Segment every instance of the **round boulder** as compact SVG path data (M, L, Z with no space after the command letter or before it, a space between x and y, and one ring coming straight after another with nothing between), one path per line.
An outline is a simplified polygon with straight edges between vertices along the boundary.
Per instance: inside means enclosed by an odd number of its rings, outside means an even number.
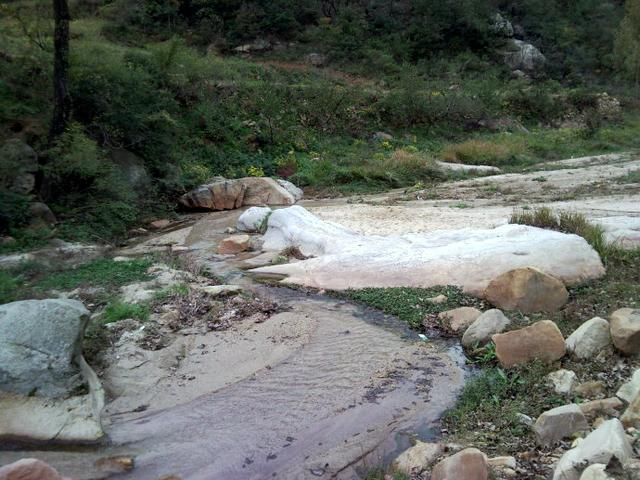
M532 267L524 267L509 271L501 275L490 282L485 291L485 298L496 307L507 310L519 310L525 313L531 313L545 311L550 312L559 310L567 303L569 295L564 285L560 280Z

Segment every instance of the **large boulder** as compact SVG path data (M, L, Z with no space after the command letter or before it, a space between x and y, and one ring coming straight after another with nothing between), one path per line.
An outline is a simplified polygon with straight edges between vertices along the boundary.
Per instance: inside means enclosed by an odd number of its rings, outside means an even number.
M602 350L609 346L611 341L609 323L604 319L596 317L584 323L569 336L566 341L566 345L567 351L571 353L579 359L587 359L596 355Z
M588 430L588 424L585 415L577 404L569 404L546 411L539 416L534 425L534 431L539 444L545 446L550 446L563 438L568 437L578 432Z
M229 210L239 208L243 205L244 198L246 191L246 185L233 180L225 180L201 186L185 194L179 199L179 203L186 208L194 209L215 210Z
M56 470L47 464L39 460L31 458L19 460L13 463L0 467L0 480L69 480L65 477L62 477Z
M569 295L563 283L557 279L533 267L525 267L509 271L492 280L485 290L485 298L496 307L508 310L519 310L525 313L530 313L542 311L556 311L566 304Z
M50 299L48 300L30 300L14 302L0 306L0 390L21 394L54 397L64 396L83 385L83 380L77 360L82 355L82 339L89 316L88 310L78 301L63 299Z
M566 452L556 465L553 476L553 480L579 480L582 471L590 465L597 464L608 464L614 458L624 465L633 455L633 450L626 436L621 422L617 419L612 419L602 423L596 430L592 432L576 447Z
M184 207L192 209L217 210L229 210L247 206L274 205L292 205L302 197L302 191L290 182L282 180L278 181L265 177L247 177L238 179L229 180L218 178L187 193L179 198L179 203Z
M439 462L434 468L431 475L431 480L487 480L489 475L489 470L486 455L479 450L474 448L467 448Z
M290 247L297 247L308 259L294 263L262 267L251 271L261 275L284 278L283 282L334 290L353 289L372 287L431 287L441 285L457 285L470 294L481 295L491 280L508 271L521 267L533 266L557 278L567 285L577 284L604 275L604 268L598 255L582 237L523 225L505 225L492 229L466 229L454 231L438 231L391 236L363 235L336 224L323 221L300 206L278 209L270 216L263 246L265 250L279 252Z
M508 368L527 363L534 360L540 360L548 362L552 362L563 357L566 352L565 342L562 334L554 322L548 320L544 320L527 327L501 334L493 335L492 339L496 346L496 356L503 367Z
M6 189L14 193L22 195L27 195L31 194L35 186L35 174L38 170L38 157L36 152L28 145L17 139L10 139L3 144L0 148L0 188Z
M610 331L613 343L618 350L625 354L631 355L640 353L640 309L623 308L614 312L610 318Z
M485 312L476 319L465 331L462 338L462 346L470 348L476 345L484 345L491 339L492 335L503 331L510 325L511 321L498 309L493 309Z
M538 73L543 69L546 63L546 57L533 45L524 41L516 39L510 39L507 43L506 47L502 53L505 62L513 71L517 70L529 73Z

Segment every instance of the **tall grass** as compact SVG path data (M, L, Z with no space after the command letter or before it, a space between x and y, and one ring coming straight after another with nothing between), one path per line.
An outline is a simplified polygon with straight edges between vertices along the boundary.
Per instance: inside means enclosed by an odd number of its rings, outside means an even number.
M510 223L527 225L578 235L584 238L598 253L605 263L614 255L619 256L625 253L619 246L606 241L604 228L589 222L583 214L563 211L556 214L548 207L541 207L530 211L526 210L517 211L513 213L510 219Z

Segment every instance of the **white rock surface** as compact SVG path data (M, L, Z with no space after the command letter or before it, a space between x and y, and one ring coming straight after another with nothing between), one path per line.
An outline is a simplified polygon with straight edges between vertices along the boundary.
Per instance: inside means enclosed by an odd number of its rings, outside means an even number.
M456 172L474 173L487 174L498 174L502 171L497 167L493 166L481 165L468 165L460 163L454 163L441 161L437 161L436 163L441 169Z
M552 386L554 387L554 391L559 394L564 395L570 394L578 383L577 375L572 370L561 369L547 374L547 378Z
M580 475L580 480L613 480L611 476L606 473L606 465L602 464L594 464L585 469L581 476Z
M584 323L569 336L566 340L567 351L574 354L578 359L587 359L596 355L611 343L610 331L609 323L604 319L596 317Z
M481 295L491 279L518 267L533 266L571 285L602 276L605 270L598 255L581 237L520 225L505 225L494 229L445 231L384 237L375 235L365 236L336 224L324 222L298 205L275 211L269 219L264 245L264 250L279 251L289 247L297 247L304 255L318 257L295 263L259 268L254 273L287 276L284 282L319 288L339 290L351 288L412 286L417 287L430 287L438 285L459 285L468 293Z
M237 231L246 232L250 233L259 232L265 220L272 212L271 208L267 207L251 207L240 216L237 222Z
M580 480L581 471L587 466L595 464L608 464L613 457L617 458L624 465L633 455L633 451L626 436L622 423L617 419L612 419L602 423L596 430L592 432L576 447L566 452L561 458L555 468L553 480Z

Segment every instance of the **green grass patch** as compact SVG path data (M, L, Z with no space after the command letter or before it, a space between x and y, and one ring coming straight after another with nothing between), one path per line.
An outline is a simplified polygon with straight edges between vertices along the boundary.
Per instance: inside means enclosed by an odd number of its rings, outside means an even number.
M617 178L617 182L623 184L640 183L640 169L635 169L637 170L630 170L626 175L622 176L618 179Z
M17 295L19 288L19 283L17 279L12 275L5 271L0 271L0 304L8 303L13 301L17 299Z
M483 302L465 294L457 287L453 286L426 288L407 288L403 287L391 288L367 288L359 290L348 290L337 294L359 303L378 309L385 313L396 316L407 323L413 328L421 328L423 321L428 314L435 314L462 306L477 306ZM447 301L442 303L434 303L428 300L442 294L447 297Z
M109 303L105 309L103 318L102 319L104 324L112 323L121 320L130 318L142 321L146 321L149 317L151 311L149 306L145 304L133 304L117 301Z
M110 259L100 259L81 265L73 269L55 272L40 279L33 285L36 289L45 290L55 289L62 290L69 290L84 286L89 286L113 288L129 283L148 280L152 278L146 272L153 262L149 259L136 259L131 261L117 262Z

